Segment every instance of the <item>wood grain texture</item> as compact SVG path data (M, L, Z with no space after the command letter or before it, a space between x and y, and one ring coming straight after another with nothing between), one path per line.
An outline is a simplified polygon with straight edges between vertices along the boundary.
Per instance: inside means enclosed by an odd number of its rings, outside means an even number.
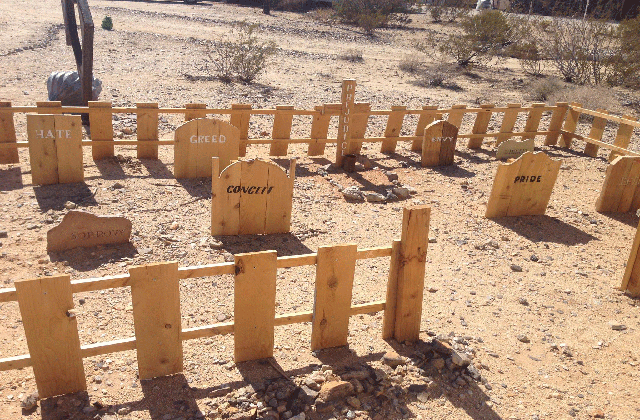
M350 134L350 139L364 138L366 134L371 108L370 103L355 103L353 106L353 114L351 117L349 126ZM362 142L350 142L346 149L346 154L359 154L362 148Z
M398 269L397 280L396 305L396 314L394 326L394 337L398 342L415 341L419 338L422 310L425 271L430 217L430 207L426 206L405 207L403 211L402 233L399 260L397 264Z
M533 139L535 140L536 135L534 133L538 131L540 123L546 104L544 103L534 103L530 106L534 109L530 109L526 122L524 131L532 134L523 135L521 140Z
M251 116L250 111L253 107L249 104L231 104L231 110L240 110L243 112L237 112L231 115L230 120L231 125L235 126L239 131L239 156L242 157L246 156L248 134Z
M391 257L386 294L385 309L383 317L382 338L386 340L394 337L395 330L395 324L397 305L397 298L398 278L400 263L401 248L402 242L399 240L395 240L392 244Z
M626 124L620 123L616 136L614 140L613 145L627 149L630 143L631 138L634 130L634 126L630 124ZM611 162L617 157L621 155L618 152L611 150L609 157L609 162ZM623 119L635 122L635 121L639 120L635 117L630 115L623 115Z
M549 146L558 144L557 143L565 116L568 110L568 103L564 102L557 102L556 105L556 109L553 111L548 131L554 132L546 135L544 144Z
M485 213L485 217L490 218L495 218L507 216L509 206L515 186L513 181L519 173L522 162L521 158L509 163L498 165L497 170Z
M266 216L268 189L263 193L249 193L249 189L253 187L266 187L268 183L270 164L264 161L255 159L248 161L242 161L240 165L240 186L245 188L245 191L240 191L240 215L239 230L238 234L261 234L265 232L266 222Z
M468 106L459 104L457 105L452 105L451 109L447 118L447 122L455 126L459 129L462 123L465 114L465 110Z
M58 115L54 117L56 134L55 142L57 161L58 183L69 183L84 182L84 177L82 139L82 123L80 115Z
M288 143L286 140L290 139L293 117L293 113L281 112L277 112L278 111L294 110L294 106L284 106L278 105L276 108L276 112L274 119L274 123L272 131L272 138L274 141L270 147L270 156L286 156L288 152Z
M502 142L511 138L513 131L518 115L523 105L515 103L511 103L507 105L508 109L504 112L503 119L500 130L499 131L501 134L497 136L496 142L496 146Z
M421 162L423 167L445 166L453 164L455 151L457 140L458 128L447 121L438 120L431 123L425 128L422 151Z
M17 143L13 113L0 112L0 143ZM19 163L19 156L17 148L0 148L0 164L8 164ZM11 108L12 106L11 102L0 102L0 108Z
M265 234L284 233L290 232L293 194L295 175L296 159L290 160L289 175L281 168L275 164L269 165L269 173L268 177L267 188L270 193L266 195L267 199L265 219L266 219L264 232Z
M572 134L575 132L581 113L573 107L582 107L582 104L576 103L571 103L572 107L568 109L567 116L564 123L563 127L563 131L565 131L561 136L558 143L560 147L570 148L573 140Z
M638 252L640 247L640 223L639 223L630 252L622 282L619 290L626 291L631 297L640 297L640 252Z
M321 106L316 106L315 110L319 113L313 116L310 135L311 140L308 147L308 156L320 156L324 155L326 143L317 140L321 139L326 139L328 135L328 131L331 119L331 115L326 112L326 108L331 105L326 104Z
M105 141L113 142L112 106L111 102L88 101L89 113L91 140L104 142ZM106 144L92 145L92 156L94 160L98 160L114 156L114 146L110 144Z
M62 113L62 105L61 101L36 101L37 111L35 111L39 114L55 114L57 115Z
M196 160L197 146L191 143L191 138L198 135L198 130L197 121L192 121L182 125L175 130L174 137L175 141L174 150L174 176L176 179L191 178L195 178L197 174L197 162Z
M490 121L492 116L492 109L496 106L493 104L481 104L482 111L478 112L472 130L472 134L486 134L488 127ZM470 149L478 149L482 147L483 139L482 137L478 137L474 138L469 138L467 146Z
M228 193L227 188L240 185L240 171L241 163L237 162L229 166L222 171L219 176L216 174L219 169L219 159L214 157L212 160L212 210L211 235L237 235L239 232L240 210L240 193Z
M191 103L185 105L185 122L200 118L206 118L207 116L206 111L203 111L207 108L206 104L200 103Z
M158 108L158 103L136 103L137 115L137 139L140 141L154 141L158 140L158 112L153 110ZM144 145L142 144L137 146L137 158L158 159L158 144L148 145Z
M212 175L212 168L211 163L214 156L219 157L220 144L218 140L219 134L219 127L213 119L205 118L197 118L190 123L197 124L197 137L198 141L195 145L195 156L191 158L196 160L196 178L204 178ZM226 167L229 162L223 162L221 158L220 166ZM192 149L194 145L190 142ZM215 137L216 141L212 141Z
M86 390L86 385L76 318L70 311L74 308L69 275L63 275L15 282L21 316L38 391L39 398L47 398L59 395Z
M594 117L593 120L591 129L588 138L600 141L602 139L605 127L606 127L607 121L604 117ZM584 151L585 154L591 157L597 157L599 146L593 143L586 143ZM608 114L608 111L604 109L597 109L598 112L602 114Z
M638 186L640 182L640 158L628 156L619 156L607 167L605 178L599 197L596 202L595 209L599 212L627 212L631 211L635 212L638 208L633 206L638 204L640 199L637 195Z
M316 281L315 288L314 308L312 326L311 349L314 350L347 345L349 319L351 310L352 293L357 250L357 245L353 244L328 247L319 247L317 254Z
M256 253L235 255L234 315L234 359L236 363L244 361L273 357L275 308L277 265L277 251L266 251Z
M425 127L430 124L436 119L440 119L441 115L436 113L435 111L439 107L435 106L423 106L422 109L432 111L434 112L421 113L419 117L414 136L418 136L422 137L424 134ZM413 141L411 147L411 151L421 152L423 139L418 139Z
M27 114L27 131L29 143L29 156L30 160L32 181L33 185L46 185L58 183L58 178L57 151L55 143L55 115Z
M347 79L342 81L341 110L338 125L338 129L336 149L336 156L335 163L336 167L342 167L343 157L351 147L350 148L349 139L351 138L350 127L351 118L354 112L356 80Z
M181 372L183 368L183 362L181 334L181 323L178 266L178 262L167 262L129 268L136 342L139 375L140 379L149 379Z
M403 122L407 107L405 106L393 106L388 118L384 136L387 137L399 137L401 133ZM381 145L380 153L394 153L397 146L397 140L384 140Z

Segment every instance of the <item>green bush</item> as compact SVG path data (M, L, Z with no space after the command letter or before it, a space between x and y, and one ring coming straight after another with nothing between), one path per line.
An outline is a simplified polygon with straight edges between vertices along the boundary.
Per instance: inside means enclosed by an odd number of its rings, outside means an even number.
M609 82L634 88L640 88L640 15L634 19L629 19L622 21L618 27L617 34L620 44L620 48L618 52L611 60L612 70L608 80Z
M101 25L102 29L109 30L109 31L113 29L113 25L112 18L109 16L105 16L102 21Z
M377 28L385 26L391 23L403 24L409 21L408 14L413 1L411 0L339 0L333 4L336 11L336 15L344 22L356 25L362 28L366 33L370 34Z
M249 24L242 22L234 27L228 37L224 38L218 43L212 45L209 54L210 61L213 63L218 78L225 82L230 82L235 79L245 83L250 83L265 69L268 59L276 53L276 45L273 41L267 42L263 42L259 41L256 34L258 26L257 24Z

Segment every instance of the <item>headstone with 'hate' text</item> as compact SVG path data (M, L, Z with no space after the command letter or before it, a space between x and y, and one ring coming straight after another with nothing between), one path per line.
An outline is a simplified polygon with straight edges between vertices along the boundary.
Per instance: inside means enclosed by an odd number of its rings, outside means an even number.
M123 217L97 216L87 212L79 211L71 211L64 216L61 223L47 232L47 252L57 252L80 247L91 247L101 245L129 243L132 227L131 221Z

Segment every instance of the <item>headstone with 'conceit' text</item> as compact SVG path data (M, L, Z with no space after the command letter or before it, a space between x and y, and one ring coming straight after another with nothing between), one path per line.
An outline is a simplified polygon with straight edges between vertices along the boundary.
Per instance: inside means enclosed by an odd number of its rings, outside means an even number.
M47 232L47 252L57 252L80 247L90 247L102 245L128 243L130 240L132 225L131 221L123 217L97 216L87 212L79 211L71 211L64 216L61 223Z

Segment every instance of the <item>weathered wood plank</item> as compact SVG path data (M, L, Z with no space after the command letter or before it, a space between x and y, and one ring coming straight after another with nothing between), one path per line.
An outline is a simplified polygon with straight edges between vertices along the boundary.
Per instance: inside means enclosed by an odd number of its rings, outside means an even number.
M594 117L589 135L587 136L592 139L599 141L602 139L607 120L602 117ZM600 147L596 144L587 142L585 146L584 153L591 157L597 157L597 155ZM604 109L598 109L597 112L604 114L608 114L608 111Z
M568 110L568 103L564 102L557 102L556 105L556 109L553 111L549 127L550 134L547 134L545 141L545 145L549 146L558 144L557 143L565 116Z
M114 146L111 144L106 144L103 142L113 142L112 106L111 102L104 102L90 101L88 104L89 109L90 135L92 141L100 141L101 145L92 145L92 156L94 160L98 160L114 156Z
M286 112L277 112L274 117L274 123L272 131L272 138L275 142L271 143L270 152L270 156L286 156L288 151L288 143L286 140L290 139L291 130L292 126L293 114ZM276 111L286 111L293 110L295 106L276 106Z
M57 162L58 183L69 183L84 182L84 176L82 142L82 124L81 117L76 115L59 115L54 117L56 134L55 142Z
M30 160L32 181L33 185L45 185L58 183L58 175L57 152L55 142L55 115L27 114L27 129L29 144L29 154Z
M158 103L136 103L137 117L137 139L140 141L155 141L159 140L158 131L159 115L157 111L153 111L158 109ZM158 159L158 144L145 145L141 144L137 146L137 158Z
M396 137L400 136L405 114L407 107L405 106L392 106L392 110L388 118L385 130L385 137ZM380 153L394 153L397 146L397 140L386 140L382 142Z
M9 112L0 112L0 144L9 143L17 143L13 113ZM8 164L19 163L19 156L17 148L0 148L0 164ZM11 102L0 102L0 108L11 108L12 106Z
M472 131L472 134L486 134L488 127L490 121L492 116L492 109L496 106L493 104L481 104L482 111L478 112L474 124ZM478 149L482 147L483 137L471 137L468 141L467 147L470 149Z

